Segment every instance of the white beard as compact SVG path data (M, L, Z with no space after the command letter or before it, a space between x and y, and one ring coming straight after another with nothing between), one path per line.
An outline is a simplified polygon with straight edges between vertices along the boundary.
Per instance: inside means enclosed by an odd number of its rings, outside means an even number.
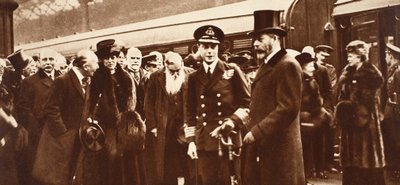
M180 90L185 80L185 75L182 67L179 71L179 74L174 74L174 76L172 75L171 74L168 68L167 67L165 72L166 76L166 90L169 95L173 95L177 94Z

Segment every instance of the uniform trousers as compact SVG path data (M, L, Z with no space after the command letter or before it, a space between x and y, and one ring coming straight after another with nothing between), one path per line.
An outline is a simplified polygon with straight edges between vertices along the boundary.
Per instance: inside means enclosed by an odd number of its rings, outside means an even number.
M203 185L231 185L230 178L230 174L240 174L240 159L235 157L233 161L230 166L230 163L227 150L223 152L223 157L219 156L217 151L198 151L198 155L199 159L198 158L199 171ZM231 165L231 170L230 168Z

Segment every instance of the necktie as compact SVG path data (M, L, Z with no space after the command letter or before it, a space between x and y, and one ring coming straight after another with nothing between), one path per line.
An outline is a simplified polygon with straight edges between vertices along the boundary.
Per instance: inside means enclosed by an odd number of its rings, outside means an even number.
M84 90L85 92L87 88L90 84L90 77L84 77L82 80L82 87Z
M48 75L50 79L54 80L53 75L51 74L49 75Z
M211 79L211 67L208 67L207 74L208 79Z
M135 82L138 83L140 79L139 76L139 72L133 72L134 74Z

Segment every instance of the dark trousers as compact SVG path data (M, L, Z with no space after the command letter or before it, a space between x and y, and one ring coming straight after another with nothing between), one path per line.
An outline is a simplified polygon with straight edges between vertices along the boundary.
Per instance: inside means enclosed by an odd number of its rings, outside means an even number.
M224 152L224 155L221 157L219 156L217 151L198 151L198 155L199 159L198 158L199 171L203 185L231 185L230 178L230 174L240 174L240 159L236 158L230 165L230 161L229 161L227 152ZM230 168L231 165L231 170Z
M383 168L367 169L360 168L354 167L344 167L343 170L343 185L385 185L384 175L384 171Z

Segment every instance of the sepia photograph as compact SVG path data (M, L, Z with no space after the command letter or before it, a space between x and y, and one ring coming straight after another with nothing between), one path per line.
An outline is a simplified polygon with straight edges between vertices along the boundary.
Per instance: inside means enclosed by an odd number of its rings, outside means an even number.
M400 185L400 67L400 0L0 0L0 185Z

